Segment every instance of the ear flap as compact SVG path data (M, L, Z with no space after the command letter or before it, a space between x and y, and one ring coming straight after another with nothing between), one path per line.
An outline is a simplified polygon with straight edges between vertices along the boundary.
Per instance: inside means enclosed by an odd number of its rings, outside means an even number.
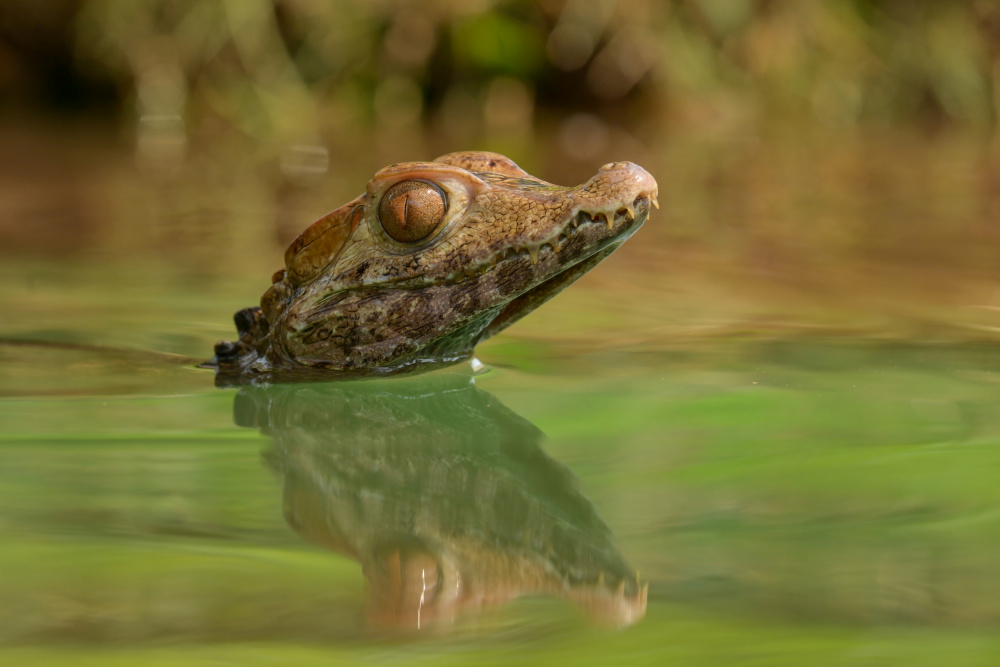
M450 153L436 158L434 162L442 163L462 168L471 172L488 172L517 177L525 177L530 175L510 159L500 154L491 152L466 151Z
M337 257L358 223L360 211L360 197L326 215L309 226L290 244L285 253L286 275L293 285L299 285L314 278Z

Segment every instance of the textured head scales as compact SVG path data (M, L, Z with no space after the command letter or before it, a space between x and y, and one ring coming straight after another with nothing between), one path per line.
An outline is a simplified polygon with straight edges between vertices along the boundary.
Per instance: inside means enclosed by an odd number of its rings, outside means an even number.
M260 311L240 312L241 341L216 351L220 369L227 363L243 378L309 370L380 374L455 361L467 357L477 342L493 334L538 306L606 257L644 222L657 195L656 181L643 169L629 162L610 163L580 187L560 187L532 177L505 156L485 151L447 154L432 162L400 163L381 170L368 183L364 194L313 223L292 242L285 254L285 268L275 274L273 285L262 298Z

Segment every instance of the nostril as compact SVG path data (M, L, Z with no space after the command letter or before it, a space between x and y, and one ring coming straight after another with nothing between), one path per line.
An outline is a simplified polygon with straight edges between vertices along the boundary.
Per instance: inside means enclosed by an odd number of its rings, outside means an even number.
M628 168L632 166L632 163L625 161L616 162L608 163L600 167L600 172L604 172Z

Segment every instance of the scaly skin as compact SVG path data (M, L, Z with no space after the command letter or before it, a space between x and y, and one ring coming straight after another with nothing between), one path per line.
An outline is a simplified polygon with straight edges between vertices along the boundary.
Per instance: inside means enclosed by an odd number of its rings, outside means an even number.
M236 382L350 374L377 375L450 363L468 358L476 344L522 317L601 261L642 225L656 200L657 184L649 173L630 162L607 164L587 182L574 188L552 185L529 175L503 155L481 152L448 153L432 162L401 163L380 170L368 184L365 194L315 222L290 245L285 255L286 268L276 273L272 287L262 296L261 307L240 311L235 317L241 340L217 344L214 364L225 381ZM441 222L428 237L412 243L397 242L388 233L379 204L394 185L418 180L440 191L445 206Z

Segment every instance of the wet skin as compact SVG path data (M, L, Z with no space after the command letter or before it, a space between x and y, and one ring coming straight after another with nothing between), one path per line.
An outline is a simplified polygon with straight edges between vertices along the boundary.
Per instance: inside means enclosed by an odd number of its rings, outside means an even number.
M466 152L445 155L432 162L401 163L381 170L368 183L365 194L316 221L294 240L285 253L285 268L276 272L259 308L244 309L235 315L239 341L218 343L212 364L226 383L237 383L345 375L380 375L433 367L469 358L475 345L532 311L603 260L644 223L657 196L657 184L650 174L630 161L607 164L580 187L560 187L532 177L507 158L496 153Z

